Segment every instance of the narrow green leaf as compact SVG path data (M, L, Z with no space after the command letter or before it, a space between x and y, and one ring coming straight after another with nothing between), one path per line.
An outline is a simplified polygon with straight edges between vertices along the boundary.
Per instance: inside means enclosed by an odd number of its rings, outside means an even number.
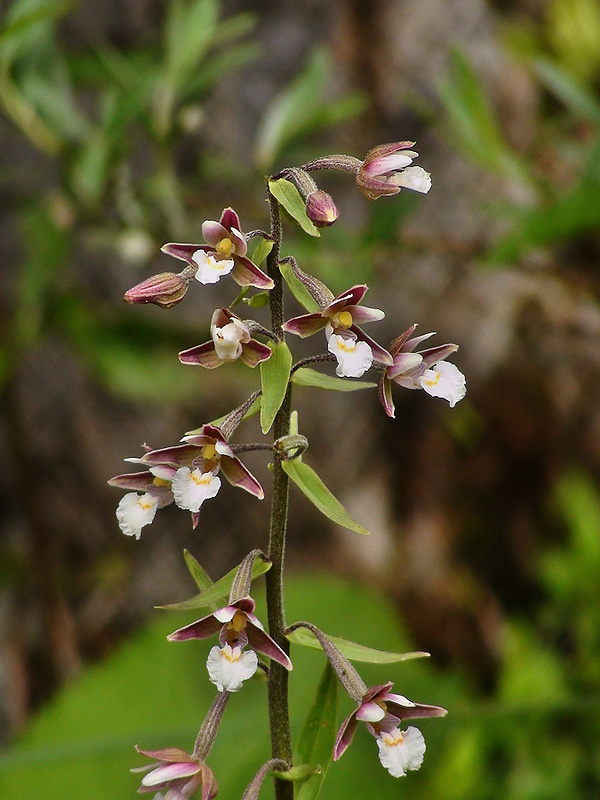
M429 657L429 653L419 651L404 653L397 653L375 649L341 638L326 634L328 638L348 659L366 663L393 663ZM321 645L314 633L306 628L297 628L286 636L290 642L314 649L322 649Z
M231 587L238 570L239 565L231 570L219 580L209 585L198 594L191 598L180 603L170 604L157 607L166 610L184 610L213 609L214 605L228 598ZM254 562L252 572L252 580L267 572L271 566L271 562L265 561L261 558L257 558ZM200 566L200 570L206 575L204 571ZM193 574L194 580L196 580L196 574ZM188 561L188 568L192 571Z
M269 190L271 193L292 218L300 225L305 232L314 237L320 237L320 233L317 227L311 222L306 213L306 205L304 200L294 185L290 181L283 179L273 180L269 181Z
M320 306L307 289L294 273L291 265L288 261L279 265L280 271L294 297L302 307L310 313L316 313L322 310Z
M210 587L214 583L206 571L190 552L186 549L184 549L184 556L189 572L200 590L202 591Z
M296 460L282 462L282 467L289 477L310 501L327 517L336 523L348 529L361 534L369 534L368 530L354 520L340 503L324 484L314 470L304 462L300 462Z
M291 781L299 781L304 780L308 777L316 773L318 770L308 764L301 764L290 768L289 770L281 771L274 770L273 775L284 780Z
M300 785L296 794L296 800L316 800L319 794L332 758L336 735L338 695L338 679L328 660L316 691L317 692L302 729L294 758L295 762L306 763L318 768L319 772Z
M245 303L250 307L254 308L258 308L265 307L269 302L269 292L260 292L256 294L249 298L243 298L243 302Z
M272 353L270 358L260 364L261 385L262 391L260 417L262 431L265 435L269 431L286 395L292 363L292 354L285 342L269 343Z
M377 383L355 380L351 380L330 376L309 368L302 367L295 371L291 379L293 383L300 386L313 387L334 391L349 392L364 389L377 388Z
M575 115L591 121L600 124L600 104L594 95L580 85L566 72L557 65L545 58L537 58L531 63L537 76L547 89L557 97Z
M260 266L270 253L274 245L273 241L267 239L261 238L260 241L254 250L251 259L256 266Z

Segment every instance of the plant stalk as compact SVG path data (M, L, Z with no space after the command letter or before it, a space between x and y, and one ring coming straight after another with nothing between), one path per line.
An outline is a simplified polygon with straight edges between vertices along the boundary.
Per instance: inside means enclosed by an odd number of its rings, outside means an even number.
M288 478L282 467L283 454L274 452L273 487L270 523L268 557L273 565L266 575L266 586L269 632L277 644L289 655L289 644L285 636L286 627L283 598L283 575L288 506ZM272 659L269 680L269 714L272 752L273 758L281 759L291 765L292 755L288 702L288 670ZM271 235L274 245L267 259L267 272L276 284L270 293L271 329L279 341L283 340L284 304L283 281L279 268L279 260L282 234L279 204L269 191L268 196L271 214ZM274 441L287 435L289 431L291 404L291 383L283 403L276 416L273 426ZM293 800L294 792L293 783L275 778L275 800Z

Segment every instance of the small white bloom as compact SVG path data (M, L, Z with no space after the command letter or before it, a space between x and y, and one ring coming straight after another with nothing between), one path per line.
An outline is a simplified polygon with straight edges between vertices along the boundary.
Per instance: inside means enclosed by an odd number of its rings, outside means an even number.
M121 500L117 508L116 514L120 528L124 534L140 539L141 529L153 521L159 504L158 497L148 492L142 495L132 492L125 495Z
M329 352L336 356L338 363L336 370L336 374L341 377L360 377L371 367L373 360L373 355L370 346L365 342L350 338L346 338L336 334L332 334L329 339L328 346Z
M417 770L421 766L426 748L424 739L421 733L417 728L410 726L404 733L397 728L393 728L388 732L382 732L377 740L380 761L393 777L403 777L408 770Z
M234 260L230 259L217 259L212 253L208 253L203 250L198 250L193 253L192 258L194 262L199 266L194 278L203 284L210 284L217 283L221 277L230 273L234 267Z
M221 483L220 479L211 472L202 472L197 468L192 471L187 467L181 467L175 474L172 481L172 490L176 505L182 509L197 513L205 500L213 497L218 493Z
M217 356L223 361L234 361L242 354L242 341L247 341L249 338L248 330L241 320L234 319L230 322L222 327L215 327L211 332Z
M440 361L431 368L424 371L422 375L418 378L418 385L433 397L441 397L449 402L450 407L454 407L456 403L463 399L466 393L466 378L454 364L444 361Z
M220 692L225 690L232 692L238 691L242 686L243 682L254 675L258 667L258 655L252 650L242 651L240 646L232 647L228 643L222 648L215 646L210 650L207 661L207 667L210 679L217 687Z
M431 176L423 168L416 166L410 166L390 177L388 182L392 183L400 187L423 193L428 193L431 187Z

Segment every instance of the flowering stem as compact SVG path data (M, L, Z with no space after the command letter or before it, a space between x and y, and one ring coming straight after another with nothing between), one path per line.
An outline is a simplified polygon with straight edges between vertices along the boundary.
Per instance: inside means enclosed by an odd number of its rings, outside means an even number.
M283 600L283 574L288 505L288 477L282 468L283 454L274 452L273 487L270 523L268 557L273 565L266 575L267 605L270 636L289 655L289 644L285 636L285 618ZM288 671L280 664L272 659L269 680L269 712L272 752L273 758L282 759L287 763L292 764L292 754L288 702ZM283 280L278 266L282 235L279 205L276 199L268 192L271 216L271 235L274 245L267 259L267 272L276 284L270 293L270 305L272 330L279 340L283 340L284 305ZM273 428L274 441L289 434L291 403L291 384L289 384L286 396L275 418ZM275 800L292 800L294 792L292 782L275 779Z

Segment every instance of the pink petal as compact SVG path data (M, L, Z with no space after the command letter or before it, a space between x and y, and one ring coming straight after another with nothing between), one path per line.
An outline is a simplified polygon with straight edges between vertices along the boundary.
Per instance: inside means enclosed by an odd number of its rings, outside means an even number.
M221 471L230 484L243 489L260 499L264 499L264 492L261 485L257 480L236 456L232 457L223 456L221 462Z
M370 199L376 199L382 196L392 196L400 193L400 187L387 182L383 179L376 177L372 177L366 174L364 170L360 170L356 177L356 182L362 193L367 195Z
M175 467L186 466L192 463L195 457L199 455L200 449L193 445L186 443L187 444L178 445L150 451L139 460L143 463L151 466L158 465L167 465Z
M274 281L248 258L237 254L234 257L235 266L231 274L235 281L241 286L252 286L263 289L272 289L274 285Z
M417 323L413 323L408 329L395 339L391 342L388 348L389 352L394 356L403 348L403 346L408 340L417 327ZM414 349L414 346L409 349Z
M428 367L436 363L445 359L450 355L458 350L458 345L454 344L447 344L421 351L421 355L425 363Z
M228 230L220 223L213 220L207 220L202 223L202 234L205 241L214 248L223 238L229 238Z
M358 324L362 324L382 320L385 315L382 310L363 306L356 306L345 309L350 312L354 322Z
M282 327L284 331L300 336L301 338L305 338L314 334L326 327L327 323L327 317L322 314L317 312L317 313L302 315L291 319L284 323Z
M245 256L247 252L247 243L245 238L240 229L233 225L230 231L230 237L234 243L235 247L235 253L240 256Z
M254 368L260 363L269 359L272 353L271 349L267 346L252 339L250 341L242 345L242 353L240 357L243 362L248 366Z
M411 370L419 366L423 361L421 353L401 352L394 357L393 365L387 369L387 376L392 380L398 376Z
M192 776L196 774L200 771L200 765L196 762L189 762L176 762L160 766L145 775L142 779L142 786L151 787L157 787L168 782Z
M130 473L118 475L108 481L109 486L137 491L143 491L149 488L153 485L154 475L148 471Z
M214 342L212 341L203 344L180 352L178 356L181 363L191 365L198 365L209 369L213 369L221 366L224 362L220 359L216 353Z
M193 260L193 255L196 251L201 250L208 252L214 252L214 248L205 245L178 243L168 243L161 248L162 252L185 262L196 268L197 264Z
M328 316L330 316L344 309L348 306L358 305L368 290L367 285L355 285L345 292L339 295L324 309L323 313Z
M379 393L379 399L388 417L395 418L395 408L392 397L391 385L391 381L384 375L379 385L378 391Z
M433 706L429 705L415 704L408 706L395 702L390 699L385 698L385 700L388 710L402 721L410 719L423 718L442 717L447 714L447 710L441 707ZM395 695L389 695L390 698Z

